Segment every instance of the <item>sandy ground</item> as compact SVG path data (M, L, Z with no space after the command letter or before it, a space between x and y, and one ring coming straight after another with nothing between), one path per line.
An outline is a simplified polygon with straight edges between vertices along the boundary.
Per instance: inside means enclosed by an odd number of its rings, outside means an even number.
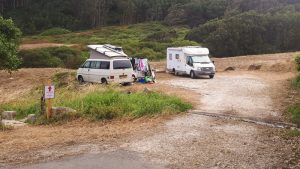
M138 158L124 155L110 162L130 169L130 165L125 165L130 158L146 162L162 168L300 168L300 158L295 153L300 151L300 138L285 138L286 129L277 129L236 121L220 119L192 114L187 114L174 117L159 117L151 119L141 119L133 121L116 121L104 123L90 123L82 121L73 122L61 126L27 127L0 133L0 167L9 167L6 165L27 164L26 168L44 168L40 166L55 166L60 165L64 168L68 168L68 164L73 160L85 164L85 156L71 157L67 160L62 162L55 159L84 153L95 158L89 163L96 163L99 157L106 159L113 154L124 151L138 154ZM295 75L292 61L296 53L254 56L249 59L245 57L231 58L227 60L217 59L216 63L221 71L228 66L236 66L238 70L231 72L219 72L214 80L202 78L193 80L187 77L177 77L164 73L158 74L158 85L135 85L124 89L127 90L142 90L146 87L153 90L179 96L193 103L196 109L209 112L228 113L233 115L278 120L283 120L282 111L286 105L284 104L288 94L288 80ZM7 87L2 93L13 100L18 93L19 87L11 85L1 82L0 89ZM249 65L254 63L263 63L262 69L258 71L246 71ZM31 79L26 77L35 76L38 70L34 71L27 70L30 75L23 74L19 79ZM32 84L26 89L30 90L40 83L39 79L25 82ZM163 69L164 62L152 63L156 69ZM236 65L231 65L230 59L236 59ZM14 95L9 95L8 89L17 93ZM38 162L46 162L32 166L28 164ZM16 80L8 84L20 84ZM26 70L20 70L20 74ZM98 164L101 169L101 163Z

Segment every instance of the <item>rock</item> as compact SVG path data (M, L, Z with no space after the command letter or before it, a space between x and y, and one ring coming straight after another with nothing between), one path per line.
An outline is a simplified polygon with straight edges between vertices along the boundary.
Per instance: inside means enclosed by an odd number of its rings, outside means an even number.
M260 70L262 66L261 64L253 64L249 66L248 69L248 70L252 71L250 70Z
M151 93L152 91L152 90L146 87L145 87L143 92L146 93Z
M17 128L18 127L22 127L28 125L26 123L14 120L2 120L1 123L3 126Z
M235 71L236 69L236 67L228 67L223 71Z
M67 113L76 113L77 111L73 109L66 107L53 107L52 110L52 116L54 116Z
M15 119L15 118L17 114L17 112L15 111L4 111L4 113L3 111L1 115L2 119L7 120L11 120Z
M27 123L31 123L31 124L35 122L36 120L36 114L29 114L27 117L25 122Z

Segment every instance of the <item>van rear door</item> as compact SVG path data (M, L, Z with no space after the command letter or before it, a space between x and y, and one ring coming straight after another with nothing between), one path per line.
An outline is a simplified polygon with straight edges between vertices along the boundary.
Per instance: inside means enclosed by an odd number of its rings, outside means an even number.
M127 59L128 60L114 60L113 63L113 71L114 81L118 83L131 82L132 82L132 78L133 70L131 62Z

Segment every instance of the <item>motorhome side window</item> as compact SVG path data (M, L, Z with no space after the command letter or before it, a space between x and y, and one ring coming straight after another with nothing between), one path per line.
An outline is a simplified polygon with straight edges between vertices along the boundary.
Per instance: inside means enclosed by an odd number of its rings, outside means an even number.
M82 67L83 68L90 68L90 66L91 62L89 61L87 61L87 63L86 61Z
M179 54L177 54L175 55L176 59L179 59Z
M118 61L113 61L113 68L116 69L127 69L132 68L132 65L130 61L128 60L116 60Z
M106 69L106 70L110 69L110 62L108 61L101 61L100 69Z

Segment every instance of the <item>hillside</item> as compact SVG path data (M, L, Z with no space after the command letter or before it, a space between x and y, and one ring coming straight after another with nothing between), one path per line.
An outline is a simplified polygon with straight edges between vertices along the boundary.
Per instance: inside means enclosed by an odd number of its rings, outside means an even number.
M28 36L24 37L20 49L19 56L23 59L23 63L22 67L58 67L60 66L70 68L76 68L85 60L88 55L86 46L90 44L110 44L122 46L127 54L130 56L143 57L153 60L160 60L165 58L167 47L174 46L199 45L198 43L184 39L190 29L185 27L173 26L167 26L157 22L148 22L150 23L137 24L126 26L110 26L86 31L66 33L67 34L54 34L47 36L42 35ZM72 58L77 58L74 64L70 65L64 60L66 55L74 57ZM35 63L30 62L34 57ZM45 59L50 61L45 63ZM60 52L52 52L56 50Z

